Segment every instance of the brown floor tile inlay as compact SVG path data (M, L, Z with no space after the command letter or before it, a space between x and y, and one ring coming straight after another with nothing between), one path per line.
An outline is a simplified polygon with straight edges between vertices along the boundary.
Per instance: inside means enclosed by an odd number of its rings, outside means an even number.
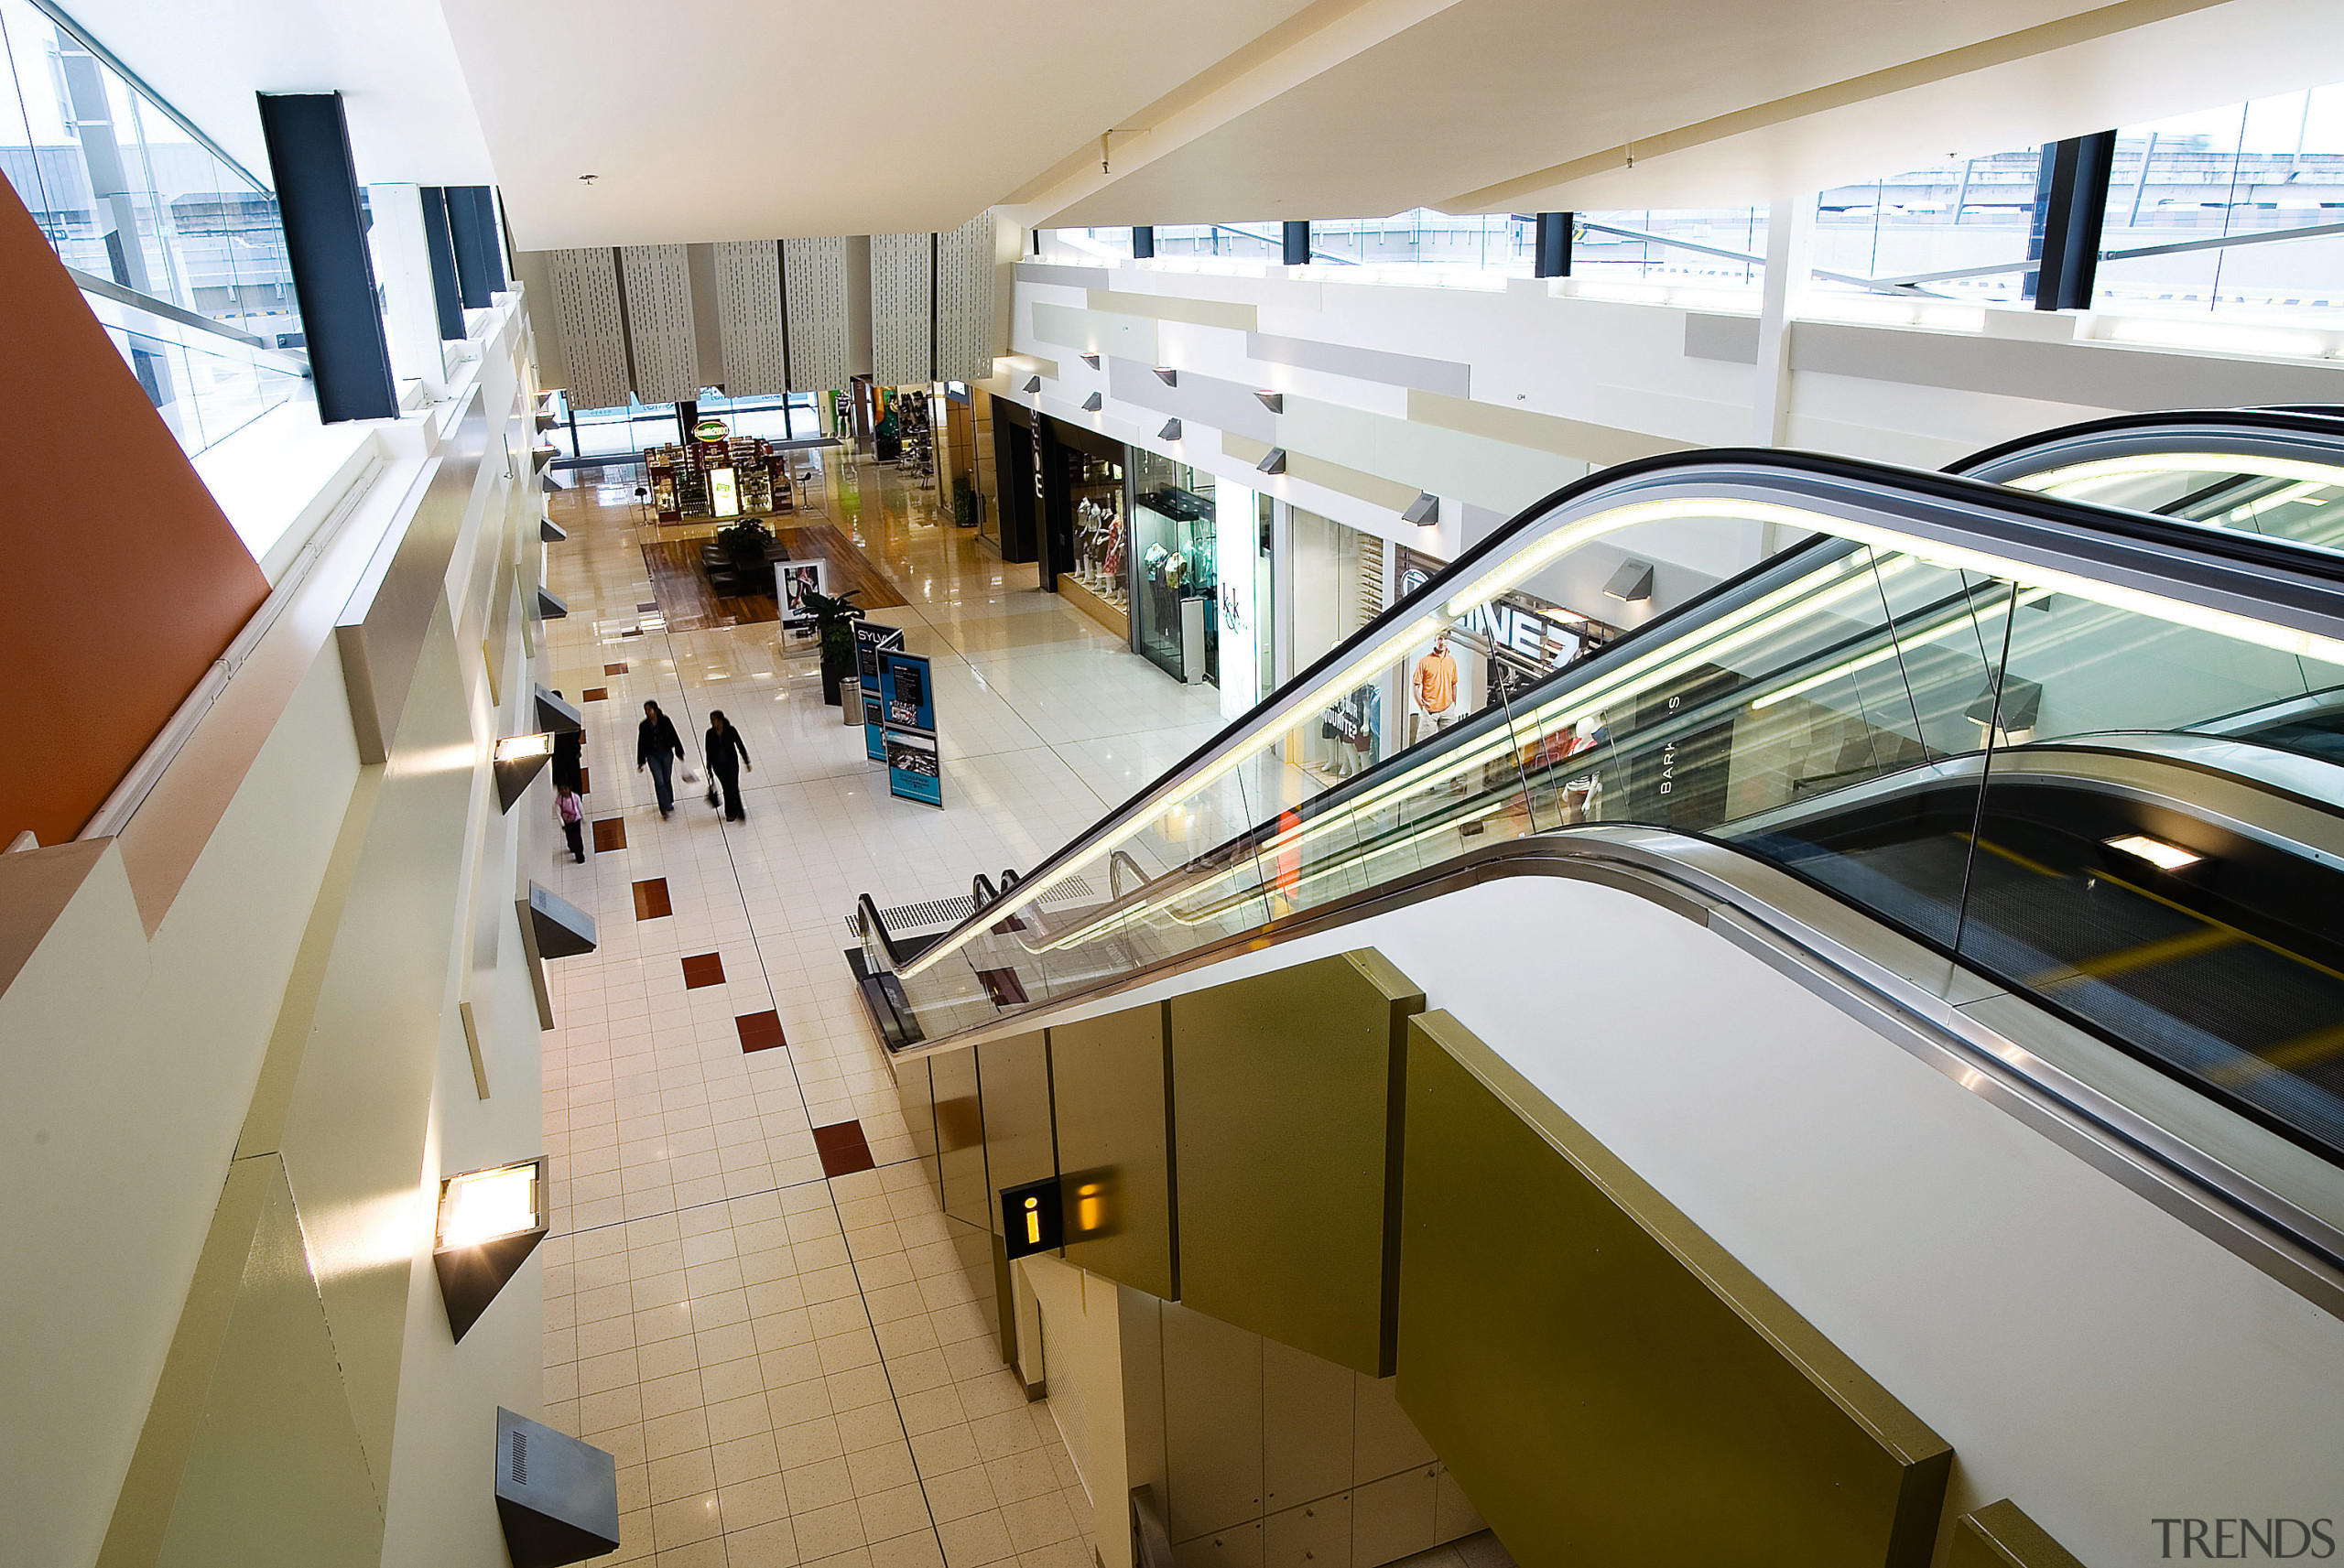
M641 921L667 917L673 914L667 879L660 878L634 881L633 891L636 918Z
M636 603L635 609L640 613L648 613L657 612L659 607L656 601L646 601Z
M978 970L978 977L996 1008L1026 1003L1029 999L1014 969L1004 968Z
M767 1011L738 1016L735 1021L743 1052L746 1054L784 1046L786 1040L776 1011Z
M622 850L628 848L624 819L617 816L594 820L592 836L594 848L597 852Z
M596 702L607 700L609 690L605 687L587 688L583 693L583 700L587 702Z
M834 1178L874 1168L874 1162L860 1122L858 1119L812 1130L818 1153L826 1176Z
M612 676L623 676L628 673L629 665L626 662L605 664L603 674Z
M582 795L591 793L591 769L581 765L579 793Z
M715 953L682 957L681 962L686 989L698 989L724 983L725 976L721 956Z

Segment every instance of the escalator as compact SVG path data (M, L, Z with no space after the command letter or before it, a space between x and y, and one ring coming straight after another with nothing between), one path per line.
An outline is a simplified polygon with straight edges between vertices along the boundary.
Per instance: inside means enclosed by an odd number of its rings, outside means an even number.
M1774 450L1684 453L1608 469L1531 508L1011 887L984 886L950 927L909 936L864 901L852 962L891 1050L934 1051L1510 875L1639 876L1713 902L1744 898L1735 918L1792 929L1785 888L1807 890L1927 960L1904 968L1943 1008L2002 1021L1971 1070L2047 1098L2159 1174L2252 1217L2315 1271L2344 1268L2344 1215L2284 1192L2268 1160L2214 1149L2222 1116L2334 1167L2344 1161L2344 420L2317 410L2244 410L2100 420L1984 452L1944 475ZM1657 597L1644 623L1355 775L1329 781L1305 766L1301 737L1344 694L1380 684L1394 704L1434 641L1508 592L1581 578L1622 557L1727 566ZM2098 1043L2152 1073L2089 1082L2008 1040L2035 1027Z

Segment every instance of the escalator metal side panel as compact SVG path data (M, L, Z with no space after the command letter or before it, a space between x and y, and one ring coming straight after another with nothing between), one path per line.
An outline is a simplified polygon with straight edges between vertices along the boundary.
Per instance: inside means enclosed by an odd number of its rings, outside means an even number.
M2334 1315L2344 1317L2344 1171L2209 1102L2187 1115L2171 1095L2147 1095L2116 1048L1785 871L1723 844L1655 828L1593 827L1498 844L1353 898L917 1047L920 1052L952 1048L1190 991L1234 974L1275 966L1267 949L1341 930L1347 946L1373 938L1347 928L1399 909L1505 877L1551 877L1595 882L1656 904L1712 931L1970 1092L1980 1096ZM1430 1001L1440 1000L1440 976L1427 976Z

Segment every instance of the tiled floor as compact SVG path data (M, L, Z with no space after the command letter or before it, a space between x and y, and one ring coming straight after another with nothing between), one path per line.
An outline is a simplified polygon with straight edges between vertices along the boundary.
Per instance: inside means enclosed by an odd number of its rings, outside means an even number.
M1091 1560L1091 1510L1047 1405L1027 1403L968 1289L896 1107L893 1079L841 958L856 893L890 905L964 892L974 871L1029 866L1219 727L1215 692L1178 686L962 531L937 522L934 499L866 466L839 521L912 604L877 615L936 661L948 810L894 801L838 709L823 705L811 655L783 654L771 625L675 634L659 622L624 487L553 498L570 541L550 550L549 582L572 612L548 628L548 686L609 694L585 711L595 849L584 865L552 858L530 872L599 920L599 951L552 965L559 1029L546 1036L545 1098L556 1231L547 1244L547 1419L618 1455L624 1547L611 1560L692 1568L1081 1568ZM632 750L643 700L658 700L696 754L712 706L742 730L754 770L743 777L747 821L727 825L680 781L676 813L663 821Z

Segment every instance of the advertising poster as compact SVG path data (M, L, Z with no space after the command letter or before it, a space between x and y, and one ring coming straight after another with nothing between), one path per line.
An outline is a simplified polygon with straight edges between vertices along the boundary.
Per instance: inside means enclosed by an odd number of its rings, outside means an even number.
M781 596L781 618L784 627L794 630L811 630L815 623L813 614L804 602L807 591L824 592L824 563L818 561L783 561L776 566L776 583Z
M902 648L905 637L902 630L865 621L854 622L861 697L868 761L884 762L884 708L881 692L879 656L883 650Z
M886 732L886 756L891 794L895 797L942 807L940 768L935 738L890 728Z
M895 797L942 807L941 772L936 740L936 713L929 660L895 647L877 650L880 671L880 692L890 791Z

